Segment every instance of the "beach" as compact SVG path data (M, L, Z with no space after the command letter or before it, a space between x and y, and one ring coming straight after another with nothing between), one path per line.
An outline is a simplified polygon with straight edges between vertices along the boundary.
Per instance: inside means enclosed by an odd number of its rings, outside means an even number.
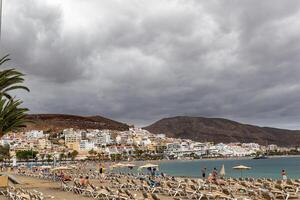
M300 199L300 193L298 193L300 186L300 179L298 174L300 167L300 157L271 157L273 158L258 160L249 159L181 160L164 162L148 161L109 163L102 164L94 161L81 162L71 165L65 165L56 167L48 166L43 166L35 167L31 169L23 165L17 170L8 172L19 180L21 184L15 185L11 191L19 194L25 191L26 194L36 194L40 195L45 199L57 199L61 200L72 199L121 199L125 200L134 199L140 200L144 199L155 200L159 199L163 200L194 199L255 199L259 200L271 198L294 199ZM106 166L110 165L111 171L104 170L105 176L99 175L99 166ZM85 187L80 187L80 180L88 176L89 184ZM284 181L280 172L283 167L287 170L288 180ZM205 179L200 178L202 167L206 167L206 175ZM221 177L219 173L220 165L224 165L225 175ZM243 166L243 171L232 168L237 165ZM62 177L71 177L66 181L62 183ZM152 167L145 167L141 170L140 166L145 164ZM150 173L155 167L155 174ZM1 196L0 199L8 199ZM216 176L212 175L216 172ZM216 167L215 171L212 169Z
M30 177L20 176L16 175L16 177L21 183L20 185L16 185L17 188L21 188L32 191L36 190L43 193L45 197L51 199L66 200L73 199L84 200L88 199L87 197L75 195L75 194L65 192L60 189L60 185L59 182L55 182L47 180L43 180L41 179ZM4 196L0 196L0 199L7 199L2 197Z
M76 194L73 192L67 192L62 189L62 185L60 181L45 180L36 177L13 174L21 183L22 184L16 185L16 188L21 188L25 190L32 191L37 191L43 193L43 197L47 199L68 200L72 199L85 200L91 199L91 197L82 195ZM111 183L109 180L101 182L100 181L95 179L91 179L90 181L94 186L99 187L99 186L104 187L111 187ZM133 194L135 194L137 198L143 198L143 195L141 191L134 191ZM157 196L161 199L168 200L173 199L170 197L164 197L160 195ZM8 199L4 197L0 195L0 199Z
M10 193L18 195L38 195L43 197L43 199L57 199L61 200L70 199L116 199L129 200L131 199L142 200L146 199L151 200L208 199L236 199L244 200L251 199L255 200L272 199L300 199L300 179L294 178L291 170L287 172L289 179L283 180L278 171L282 166L276 166L272 169L267 169L266 165L271 166L279 163L298 166L299 158L276 158L261 160L244 159L240 160L203 160L168 162L160 162L156 164L152 164L148 161L140 162L109 163L113 171L105 171L105 174L99 174L98 162L86 162L56 167L46 166L41 166L31 169L21 165L18 170L11 171L9 174L14 175L21 183L9 189ZM218 169L211 171L212 167L225 162L226 175L220 175ZM199 178L201 167L199 166L207 166L206 178ZM276 178L267 178L268 174L268 170L276 174ZM227 166L240 164L238 170ZM248 166L242 165L248 162L253 164ZM183 177L179 175L180 170L183 171ZM265 172L259 172L260 168L265 169ZM190 173L195 173L199 176L191 176ZM140 165L148 164L142 169ZM129 164L135 169L128 168ZM236 178L231 174L236 173ZM1 196L0 196L1 199L8 199Z
M26 172L26 174L19 175L15 174L16 178L22 183L16 186L15 191L19 189L28 192L42 193L43 199L57 199L61 200L72 199L107 199L118 199L127 200L131 199L142 200L160 200L201 199L213 199L217 200L226 199L256 200L271 199L290 199L299 199L300 195L297 188L300 186L300 181L296 180L284 182L275 181L270 179L231 179L233 178L225 179L220 178L211 181L202 179L184 178L175 178L167 177L153 178L151 179L161 184L153 186L147 183L149 177L145 176L144 182L136 176L112 174L105 177L108 178L104 180L97 176L90 179L92 187L82 188L78 188L73 181L67 182L55 181L45 178L45 176L39 173ZM0 199L8 199L1 196Z

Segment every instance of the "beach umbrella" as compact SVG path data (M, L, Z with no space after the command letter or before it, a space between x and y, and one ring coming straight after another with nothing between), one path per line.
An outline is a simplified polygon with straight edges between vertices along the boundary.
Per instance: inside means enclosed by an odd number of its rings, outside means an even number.
M129 163L123 165L130 168L132 168L136 166L136 165Z
M119 168L118 172L119 170L119 174L121 172L120 168L128 167L124 164L122 163L118 163L113 165L112 164L111 168Z
M142 170L144 168L156 168L158 171L158 165L149 163L147 164L146 164L142 166L139 167L138 170Z
M74 169L78 168L78 166L74 165L68 165L69 168L73 168Z
M233 169L240 170L241 174L241 178L242 176L242 172L245 170L249 170L253 168L242 165L239 165L234 167L233 168Z
M53 172L54 171L65 171L72 170L72 168L65 166L59 166L61 167L56 167L50 170Z
M118 168L127 167L126 165L121 163L116 163L118 164L114 164L114 165L110 167L114 168Z
M134 164L129 163L125 164L126 166L127 168L128 166L129 171L132 171L133 169L136 165Z
M26 168L28 167L24 165L21 165L17 167L23 169Z
M45 169L51 169L53 167L49 166L41 166L38 168Z
M219 173L221 177L224 177L225 175L225 169L224 164L223 164Z

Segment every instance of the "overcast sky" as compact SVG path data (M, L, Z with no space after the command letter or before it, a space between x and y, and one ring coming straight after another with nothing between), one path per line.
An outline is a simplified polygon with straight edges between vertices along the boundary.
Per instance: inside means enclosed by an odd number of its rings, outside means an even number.
M63 113L83 115L101 115L128 123L147 125L163 117L182 115L214 117L223 117L247 123L285 128L300 129L300 1L252 0L245 1L235 0L220 1L206 0L83 0L3 0L1 55L9 53L13 61L8 66L16 67L27 75L26 85L32 89L30 93L21 92L17 94L32 113Z

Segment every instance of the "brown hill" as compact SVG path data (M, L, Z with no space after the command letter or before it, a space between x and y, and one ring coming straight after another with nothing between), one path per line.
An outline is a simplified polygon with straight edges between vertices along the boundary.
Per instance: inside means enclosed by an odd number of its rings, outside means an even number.
M60 114L31 114L26 117L34 123L28 123L27 127L26 128L27 130L31 129L53 131L60 131L66 128L85 129L107 129L123 131L129 129L129 125L109 119L104 117L98 116L80 116Z
M212 141L216 143L225 142L223 143L236 142L253 142L258 143L263 145L270 144L276 144L282 146L298 146L300 143L300 131L296 131L281 129L265 127L261 127L252 125L244 124L229 120L220 118L189 117L183 116L177 116L179 117L165 118L160 120L151 125L144 128L149 131L157 134L164 133L168 136L177 138L190 139L197 141L203 142L208 141Z

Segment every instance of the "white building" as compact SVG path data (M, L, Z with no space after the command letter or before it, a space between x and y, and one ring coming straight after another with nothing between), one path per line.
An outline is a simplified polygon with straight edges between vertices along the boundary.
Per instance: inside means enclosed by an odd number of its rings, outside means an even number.
M141 136L145 135L150 134L150 132L141 128L129 128L129 134L132 135L137 135Z
M166 135L164 134L159 134L155 135L156 138L161 139L165 139L166 137Z
M110 144L112 142L111 138L111 134L108 132L101 132L97 133L95 137L96 139L96 140L95 144L100 146Z
M67 129L63 130L63 133L65 137L65 144L72 143L80 142L82 138L82 135L80 131L75 131L72 129Z
M118 144L120 144L122 139L120 135L117 135L115 139L115 142Z
M151 140L149 138L145 137L141 140L141 145L144 146L150 145L151 144Z
M44 134L42 130L41 131L37 130L31 130L33 131L29 131L25 133L26 137L28 140L32 139L36 139L44 137Z
M85 150L89 151L90 150L95 149L95 143L92 141L85 140L81 140L80 143L80 150Z
M272 151L274 151L278 149L278 146L274 144L269 145L267 146L267 150Z
M172 152L181 150L181 144L179 143L170 143L166 144L167 148L165 149L169 152Z
M0 143L2 146L9 145L10 147L10 144L14 141L8 138L2 138L0 142Z

